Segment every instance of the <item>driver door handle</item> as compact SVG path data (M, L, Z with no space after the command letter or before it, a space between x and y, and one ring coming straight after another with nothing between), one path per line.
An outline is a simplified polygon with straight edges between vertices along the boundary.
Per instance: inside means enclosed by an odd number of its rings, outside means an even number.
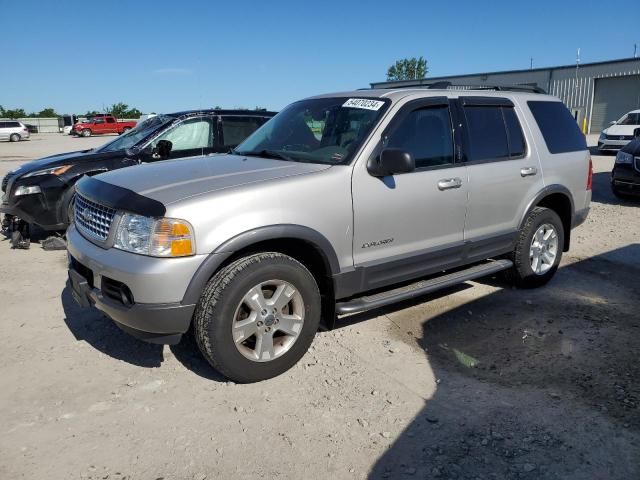
M520 172L522 177L533 176L537 174L537 168L535 167L523 167Z
M442 179L438 181L438 189L442 191L452 189L460 188L462 185L462 181L460 178L456 177L454 178Z

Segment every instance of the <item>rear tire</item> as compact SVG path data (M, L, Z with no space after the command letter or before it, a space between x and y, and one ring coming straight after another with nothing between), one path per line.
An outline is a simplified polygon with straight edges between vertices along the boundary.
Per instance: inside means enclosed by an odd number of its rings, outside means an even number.
M544 285L549 282L557 270L560 263L564 246L564 229L562 221L556 212L550 209L542 207L535 207L527 216L523 226L520 231L512 257L514 266L507 274L508 278L520 288L534 288Z
M194 313L193 330L199 348L206 360L227 378L242 383L257 382L280 375L296 364L306 352L311 344L320 323L321 299L317 284L311 273L298 261L281 253L265 252L241 258L220 270L207 284Z
M21 140L21 136L19 134L15 133L10 135L10 141L13 142L18 142Z
M126 133L130 130L132 129L128 127L125 127L120 134L121 135Z
M81 136L85 137L89 137L93 134L92 133L90 129L83 129L81 132Z

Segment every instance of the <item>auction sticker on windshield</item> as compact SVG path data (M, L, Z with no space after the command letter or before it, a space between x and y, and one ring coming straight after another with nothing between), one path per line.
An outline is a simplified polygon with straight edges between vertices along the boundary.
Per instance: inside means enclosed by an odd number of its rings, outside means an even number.
M382 101L367 99L350 98L341 106L345 107L358 108L376 111L380 109L385 103Z

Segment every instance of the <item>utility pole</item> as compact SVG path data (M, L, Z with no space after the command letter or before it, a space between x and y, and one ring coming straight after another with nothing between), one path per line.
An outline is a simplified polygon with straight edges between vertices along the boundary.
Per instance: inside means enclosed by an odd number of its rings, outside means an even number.
M633 58L637 58L637 50L638 44L636 43L634 43L634 53Z
M530 70L533 70L533 65L534 61L533 57L530 57Z

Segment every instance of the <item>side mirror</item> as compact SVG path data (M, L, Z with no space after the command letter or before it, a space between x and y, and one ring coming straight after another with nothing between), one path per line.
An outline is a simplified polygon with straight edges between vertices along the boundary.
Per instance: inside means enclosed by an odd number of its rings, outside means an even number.
M157 144L153 151L152 156L155 159L168 159L171 153L172 147L172 142L167 140L160 140Z
M367 166L369 172L372 176L381 177L398 174L408 173L415 170L415 161L412 154L401 149L391 148L387 148L382 150L379 156L370 160Z
M616 124L616 121L612 121L608 124L611 126Z

